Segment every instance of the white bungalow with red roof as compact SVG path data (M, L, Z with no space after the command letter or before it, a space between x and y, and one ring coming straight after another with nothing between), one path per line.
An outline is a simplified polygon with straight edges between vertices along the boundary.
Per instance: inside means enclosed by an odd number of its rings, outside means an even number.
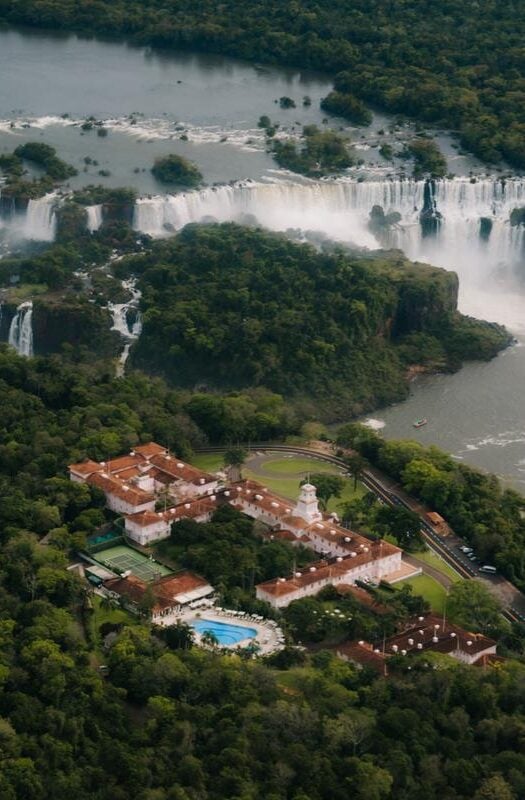
M137 611L147 591L149 585L153 595L153 606L151 610L151 617L153 622L160 622L162 618L179 612L183 607L196 600L208 597L214 592L213 586L200 576L190 571L186 571L176 574L171 574L163 577L149 584L135 575L128 575L112 578L104 582L104 588L109 595L120 601L133 611Z
M69 466L71 480L97 486L105 492L108 507L117 513L133 517L130 523L126 522L126 529L131 537L143 545L169 535L172 517L155 514L155 502L159 495L179 504L189 500L191 512L193 499L213 496L219 486L218 478L180 460L169 453L167 449L151 441L144 445L139 445L127 455L99 463L89 460ZM206 518L201 513L198 518Z
M147 511L127 516L125 520L125 529L129 538L144 546L161 539L169 536L172 524L182 519L192 519L198 522L206 522L210 520L213 513L217 506L217 498L214 494L208 497L197 498L175 506L162 512Z
M387 659L396 656L403 657L433 652L449 656L465 664L485 665L500 660L497 654L497 642L480 633L472 633L431 613L411 620L402 632L393 635L374 648L372 644L363 641L343 643L337 647L337 656L361 666L374 666L382 671L384 675L388 674Z
M256 585L256 596L276 608L283 608L289 605L292 601L316 594L327 585L335 586L349 584L368 579L378 582L396 571L401 561L401 551L395 546L383 541L370 542L367 549L353 555L340 556L319 561L287 577L279 577Z
M153 511L155 506L155 496L151 493L143 490L133 485L117 479L105 473L98 473L98 472L89 476L86 482L101 489L105 494L108 507L114 512L122 514L130 514L148 511Z

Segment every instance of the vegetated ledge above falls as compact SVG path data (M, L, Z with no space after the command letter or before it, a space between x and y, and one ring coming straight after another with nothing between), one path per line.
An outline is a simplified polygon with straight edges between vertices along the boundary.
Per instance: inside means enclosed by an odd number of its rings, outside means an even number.
M131 363L138 368L166 377L173 385L209 391L267 387L330 422L402 399L408 392L407 369L415 364L436 370L458 369L464 359L490 359L511 340L504 328L467 318L457 312L457 275L437 268L409 262L399 251L362 254L335 249L322 253L310 246L294 244L283 236L232 224L189 225L176 238L154 244L149 253L120 262L122 274L139 274L142 293L143 333L131 353Z
M64 346L87 351L97 358L114 358L121 347L121 336L115 331L111 329L112 321L108 310L71 294L46 293L33 299L32 329L34 354L38 356L61 352ZM0 320L0 341L8 341L11 322L17 311L17 303L9 300L2 302L2 312Z

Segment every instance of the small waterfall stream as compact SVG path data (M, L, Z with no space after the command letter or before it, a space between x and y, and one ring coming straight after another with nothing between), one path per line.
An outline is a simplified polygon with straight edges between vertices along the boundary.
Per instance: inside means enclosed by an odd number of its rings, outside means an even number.
M108 303L108 309L112 316L113 321L112 330L118 331L121 335L124 341L124 346L118 361L116 373L118 378L124 374L125 369L125 365L128 358L131 345L140 336L142 329L142 321L139 306L141 295L140 290L136 288L136 279L122 280L122 287L131 293L131 300L124 303ZM134 315L134 320L130 323L129 316Z
M20 230L24 238L37 241L44 241L51 242L55 239L56 221L55 206L57 199L56 194L52 193L35 200L29 200L28 206Z
M16 350L19 355L29 357L33 357L33 334L32 325L33 303L29 301L19 305L11 322L8 339L8 343Z
M96 205L88 206L86 207L87 217L87 227L90 233L98 231L102 224L103 220L103 207L101 203Z

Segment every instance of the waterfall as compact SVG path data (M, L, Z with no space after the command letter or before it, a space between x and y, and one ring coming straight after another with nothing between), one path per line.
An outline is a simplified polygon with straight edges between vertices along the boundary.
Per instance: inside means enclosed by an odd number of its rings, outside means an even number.
M460 307L473 312L469 304L474 289L487 289L488 283L509 289L511 283L525 277L525 225L511 226L509 218L513 209L525 206L525 178L502 179L493 177L471 179L463 177L429 182L410 179L370 180L341 179L333 181L280 180L273 182L245 182L175 195L142 198L137 201L134 214L134 229L158 238L169 235L190 223L213 219L220 222L246 221L246 214L268 229L283 231L290 229L321 232L332 239L371 249L384 248L400 248L412 260L423 261L458 272L460 279ZM381 206L386 214L398 212L400 221L373 232L368 225L372 206Z
M98 231L102 224L103 220L103 207L101 203L96 205L88 206L86 207L87 217L87 227L90 233Z
M56 225L56 216L55 212L56 196L53 192L38 199L29 201L23 222L21 232L24 238L40 241L46 241L50 242L54 240Z
M33 305L30 300L19 305L11 322L8 339L8 343L16 350L19 355L29 357L33 357L33 340L32 321Z
M378 243L367 227L369 213L374 205L380 205L386 213L397 212L401 214L400 228L417 224L425 203L425 181L406 180L357 181L343 179L339 181L328 181L295 183L282 181L274 183L246 182L175 195L142 198L136 201L134 216L134 229L155 237L166 236L192 222L198 222L210 217L222 222L239 219L244 214L255 215L258 221L266 227L279 230L294 228L321 230L339 239L354 241L359 245L377 247ZM490 218L503 224L510 234L509 215L514 208L525 205L525 179L504 180L488 178L472 182L467 178L435 180L429 193L432 206L443 216L444 230L449 222L479 226L480 218Z
M141 293L136 287L136 279L122 280L122 287L131 293L131 300L124 303L108 303L108 309L112 316L113 324L111 329L119 332L124 340L124 346L117 365L117 377L123 376L131 345L134 340L138 339L142 331L142 320L139 308L139 304ZM129 320L130 312L134 313L134 319L131 325Z
M9 243L25 239L46 242L51 242L55 239L56 223L56 217L55 208L59 200L56 193L50 193L41 198L29 200L25 211L16 211L15 202L11 197L10 204L11 208L4 209L0 221L0 227L2 231L2 237Z

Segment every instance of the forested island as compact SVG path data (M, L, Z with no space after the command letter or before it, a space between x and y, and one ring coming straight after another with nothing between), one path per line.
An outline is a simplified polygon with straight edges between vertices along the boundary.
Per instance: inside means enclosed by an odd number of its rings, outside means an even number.
M298 4L279 0L259 0L246 6L236 0L227 0L218 7L209 0L182 0L169 4L156 0L116 0L98 0L94 14L91 0L0 0L0 19L12 23L91 34L120 36L139 44L167 48L190 48L236 56L244 59L322 70L334 74L336 94L326 98L329 108L361 124L367 120L358 100L435 125L443 125L459 133L462 145L490 164L503 159L516 168L525 168L525 138L523 58L522 44L525 33L525 9L511 0L481 4L454 0L442 5L427 1L396 5L386 0L354 0L350 5L340 0L323 7L310 0Z
M233 225L188 226L178 237L155 245L148 253L119 264L119 274L137 273L143 294L144 329L131 357L133 365L162 375L176 385L189 388L204 387L209 391L266 387L328 419L341 419L403 397L407 391L406 370L413 365L430 369L456 369L464 359L493 357L509 340L502 328L463 317L457 311L457 279L453 273L408 262L400 253L354 254L339 250L322 254L310 246L294 244L282 236Z

